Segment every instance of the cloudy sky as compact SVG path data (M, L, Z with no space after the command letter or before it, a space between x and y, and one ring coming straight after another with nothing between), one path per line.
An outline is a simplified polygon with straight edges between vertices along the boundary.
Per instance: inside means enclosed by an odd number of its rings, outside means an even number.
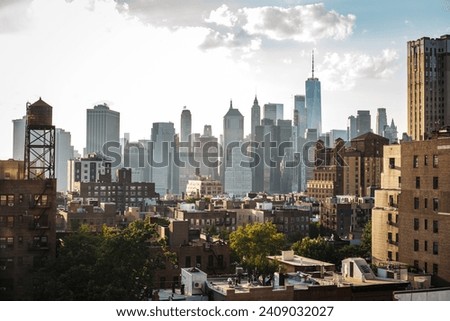
M0 0L0 132L3 138L0 150L0 160L12 157L12 120L24 116L26 102L34 102L40 97L53 107L54 125L72 133L72 144L81 152L85 144L86 109L103 102L121 113L121 134L128 132L133 140L149 138L153 122L172 121L179 131L179 117L184 105L192 111L194 132L201 132L205 124L212 124L215 137L221 135L223 115L228 111L230 98L245 117L245 133L249 132L250 110L256 93L261 105L268 102L285 104L285 118L292 118L293 95L304 94L304 82L311 74L311 51L315 51L315 74L322 82L323 129L345 129L347 117L360 109L371 110L374 129L376 108L387 108L388 120L394 118L401 132L406 131L406 42L426 36L435 37L450 33L450 0L396 1L331 0L327 1L265 0L261 1L239 0L225 1L207 0Z

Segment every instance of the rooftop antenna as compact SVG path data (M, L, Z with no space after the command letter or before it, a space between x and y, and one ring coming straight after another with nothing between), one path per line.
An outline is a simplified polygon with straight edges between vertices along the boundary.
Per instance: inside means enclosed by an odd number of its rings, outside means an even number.
M312 77L314 80L314 50L312 50Z

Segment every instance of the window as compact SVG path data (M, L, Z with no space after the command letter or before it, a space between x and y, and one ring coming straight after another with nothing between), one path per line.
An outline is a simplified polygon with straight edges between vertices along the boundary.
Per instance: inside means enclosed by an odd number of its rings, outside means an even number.
M414 223L413 227L414 225L414 230L417 230L415 231L419 230L419 220L418 218L414 218Z
M186 256L185 259L185 267L189 267L193 266L191 264L191 258L190 256Z
M427 230L428 228L428 220L426 219L424 219L424 229Z
M391 261L392 259L392 251L388 251L388 260Z
M440 223L436 220L433 220L433 233L438 233L439 229L439 224L437 223Z
M416 189L420 189L420 177L416 177L415 184Z
M202 262L201 258L203 257L199 256L196 256L196 264L197 266L201 266L201 260Z
M424 155L424 166L427 166L428 164L428 155Z
M414 197L414 209L418 209L419 207L419 198L418 197Z
M419 159L417 155L414 155L413 158L413 166L414 168L418 168L419 164Z
M424 241L424 251L427 252L428 248L428 241Z
M433 167L438 167L438 155L433 155Z
M437 275L438 273L438 264L433 264L433 275Z
M439 199L437 198L433 198L433 211L438 211L439 209Z
M438 255L438 242L433 242L433 255Z
M414 242L414 251L419 251L419 240L415 239Z
M389 158L389 168L394 169L395 167L395 158Z
M424 198L424 208L428 208L428 198Z
M433 189L438 189L439 187L439 177L433 177Z

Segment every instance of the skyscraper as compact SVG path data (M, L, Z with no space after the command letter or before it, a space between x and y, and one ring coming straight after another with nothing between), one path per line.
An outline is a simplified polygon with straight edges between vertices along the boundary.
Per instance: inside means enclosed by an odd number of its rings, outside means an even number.
M26 116L23 116L23 118L13 120L13 159L16 160L24 160L24 156L25 136Z
M304 138L307 127L307 112L306 108L305 95L295 95L294 98L294 126L297 126L297 135Z
M284 106L283 104L273 103L268 103L263 106L263 119L271 119L275 125L277 124L278 120L282 120L284 115Z
M372 131L371 126L371 118L370 111L368 110L359 110L357 111L356 124L357 136L359 136Z
M376 134L381 135L379 136L384 136L384 130L386 125L387 127L387 118L386 109L384 108L379 108L377 109L376 124Z
M162 196L168 193L178 193L178 177L174 177L173 173L174 167L174 156L173 145L175 133L174 124L170 122L158 122L153 124L151 132L151 141L153 144L152 154L150 168L150 181L155 183L155 191Z
M92 109L87 109L86 145L84 154L86 155L90 153L102 153L104 144L108 142L120 143L120 113L112 110L105 104L101 105L97 105Z
M307 79L305 83L306 102L307 120L307 128L317 129L318 136L322 131L321 103L321 85L319 79L314 77L314 51L312 57L312 77Z
M436 131L442 127L450 125L450 72L448 67L450 64L450 35L445 35L435 39L426 37L413 41L407 42L407 86L408 90L407 99L407 106L408 134L415 140L423 140L427 139L431 136L433 131Z
M192 131L192 119L190 110L186 109L185 105L181 114L180 135L180 142L188 142L189 140L189 136L191 135Z
M256 95L254 101L252 108L251 109L251 139L254 140L256 140L255 139L256 131L255 133L256 126L259 126L261 121L261 112Z
M232 143L239 142L243 141L244 133L244 118L238 109L233 108L232 101L230 101L230 107L228 111L224 117L223 129L224 139L224 149L225 165L230 167L231 163L231 153Z
M68 181L68 161L74 157L74 148L71 144L71 133L59 128L56 129L55 152L55 176L57 180L57 188L56 186L58 192L63 192L67 191Z
M226 180L225 176L227 167L232 167L233 165L232 160L233 156L232 152L233 148L239 148L240 144L243 140L244 134L244 118L238 109L233 108L232 101L230 101L230 107L228 111L225 115L223 121L223 144L224 156L221 173L225 191L227 190L225 184Z

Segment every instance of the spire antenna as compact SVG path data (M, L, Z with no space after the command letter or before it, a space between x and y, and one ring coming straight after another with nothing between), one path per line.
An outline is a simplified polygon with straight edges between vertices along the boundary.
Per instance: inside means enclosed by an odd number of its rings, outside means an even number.
M314 50L312 50L312 77L314 80Z

